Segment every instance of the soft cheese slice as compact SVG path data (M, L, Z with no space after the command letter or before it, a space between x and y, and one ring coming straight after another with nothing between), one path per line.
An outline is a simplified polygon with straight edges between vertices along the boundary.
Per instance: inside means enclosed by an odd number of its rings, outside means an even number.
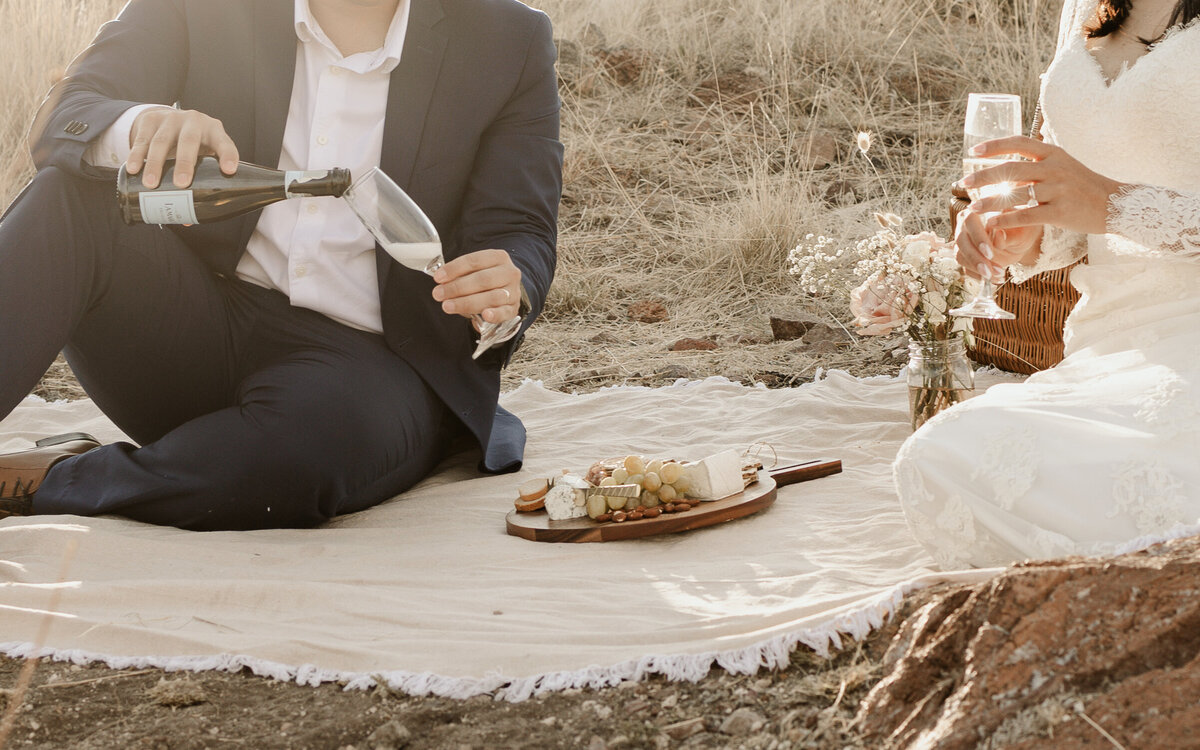
M587 515L586 508L579 500L586 500L584 490L591 485L579 476L567 474L557 478L545 497L545 508L551 520L564 520L572 518L583 517Z
M717 500L743 491L745 487L742 475L742 462L738 453L731 449L707 457L698 461L684 464L684 474L688 483L687 496L701 500Z

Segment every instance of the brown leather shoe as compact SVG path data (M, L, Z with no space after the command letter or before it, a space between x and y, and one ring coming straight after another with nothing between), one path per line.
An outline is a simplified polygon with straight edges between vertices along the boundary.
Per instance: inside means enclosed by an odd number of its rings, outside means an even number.
M88 451L101 445L96 439L85 433L76 432L50 437L37 441L34 448L7 454L0 454L0 518L16 515L29 515L32 511L32 497L52 466L65 459Z

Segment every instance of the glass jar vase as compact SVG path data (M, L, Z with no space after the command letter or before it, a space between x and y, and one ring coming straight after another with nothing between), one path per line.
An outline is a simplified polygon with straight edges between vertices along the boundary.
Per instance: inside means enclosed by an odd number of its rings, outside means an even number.
M916 430L930 418L941 411L968 398L974 388L974 371L968 358L965 340L960 333L951 338L943 340L911 341L909 345L909 358L907 370L907 380L912 429Z

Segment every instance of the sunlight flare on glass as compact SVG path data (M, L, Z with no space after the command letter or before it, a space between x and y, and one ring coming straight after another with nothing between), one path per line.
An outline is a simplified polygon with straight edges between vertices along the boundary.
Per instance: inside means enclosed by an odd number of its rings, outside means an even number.
M971 149L984 141L1022 134L1021 102L1019 96L1010 94L969 93L964 129L964 146L963 175L966 176L983 169L1000 165L1013 160L1006 158L980 158L971 155ZM994 285L991 277L982 277L979 295L962 306L949 311L952 316L991 319L1013 319L1017 316L1000 307L994 299ZM1007 204L1014 206L1027 201L1021 195L1028 188L1017 188L1012 182L1002 182L967 191L972 201L993 197L1007 198ZM985 220L994 213L980 215Z
M387 175L377 168L372 168L353 183L343 196L366 227L389 255L403 266L431 276L445 264L439 236L433 224L416 203ZM511 338L520 326L520 316L501 323L486 322L479 314L470 316L481 338L471 357L477 358L488 349Z

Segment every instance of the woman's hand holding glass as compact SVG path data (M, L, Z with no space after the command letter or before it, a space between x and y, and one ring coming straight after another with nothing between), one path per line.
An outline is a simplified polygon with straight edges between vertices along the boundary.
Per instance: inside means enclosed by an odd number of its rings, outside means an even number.
M1043 226L1050 225L1086 234L1103 234L1106 230L1109 200L1124 185L1090 170L1059 147L1026 136L1011 136L977 144L970 152L980 158L1021 157L1023 161L1009 161L965 176L958 185L972 191L1004 183L1027 187L1033 200L1027 205L1013 207L1004 196L983 197L973 202L961 217L956 238L959 263L973 276L981 276L986 271L996 278L1009 264L1032 264L1039 253Z
M1016 263L1030 262L1040 246L1043 225L1015 226L1006 229L998 227L995 222L1006 212L1011 213L1022 209L1013 208L1010 197L1001 195L976 199L960 214L956 234L957 260L968 275L977 278L1003 279L1007 267ZM1008 173L1011 162L975 173L963 179L959 184L983 187L990 185L1011 184ZM982 153L995 153L983 148Z
M1004 164L1004 160L983 157L976 151L979 144L989 140L1020 134L1022 127L1020 96L1011 94L989 93L969 93L964 128L964 148L963 168L965 177ZM951 316L990 319L1011 319L1015 316L1001 307L995 300L992 268L987 264L977 264L969 268L978 272L982 282L975 297L949 312ZM972 201L971 207L979 212L978 203L982 198L993 197L1005 200L1005 207L1024 201L1020 190L1010 182L980 185L964 180L958 184L965 187L969 184L967 191ZM988 240L980 248L984 256L993 255L992 246L994 242Z

